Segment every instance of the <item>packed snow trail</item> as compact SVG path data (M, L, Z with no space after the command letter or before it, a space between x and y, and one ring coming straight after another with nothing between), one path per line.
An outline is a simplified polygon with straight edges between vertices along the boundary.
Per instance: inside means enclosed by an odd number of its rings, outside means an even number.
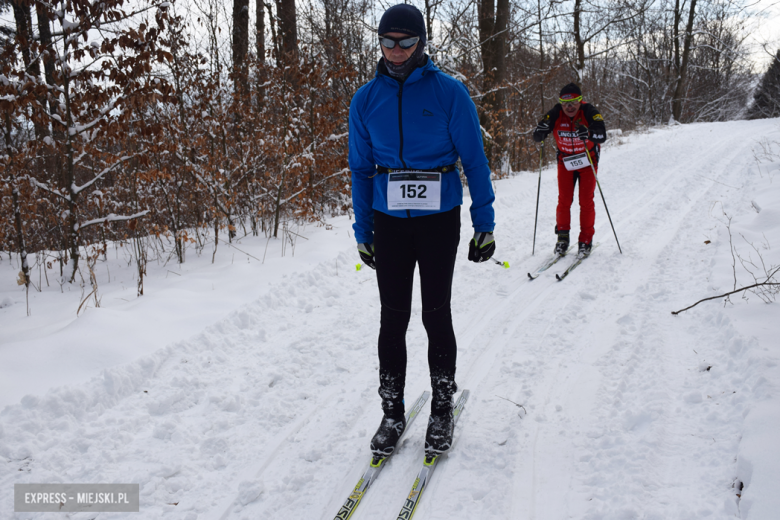
M414 519L597 519L770 518L759 513L780 508L779 499L752 491L777 488L777 473L749 483L751 467L764 468L741 444L750 412L776 396L778 347L767 339L778 334L776 303L703 304L675 318L669 314L705 296L730 290L732 268L725 212L747 231L757 186L773 190L770 173L759 175L752 151L761 135L780 141L780 123L770 120L677 126L633 135L604 149L599 177L624 254L619 254L603 207L597 199L596 237L602 245L562 283L554 279L569 263L562 261L531 283L526 276L554 246L554 215L557 193L554 168L543 171L536 256L530 257L537 176L523 175L496 183L497 256L512 266L510 270L466 261L466 244L472 233L466 206L452 299L458 350L458 385L471 390L468 411L457 426L454 449L442 459ZM381 418L377 386L376 340L379 322L379 301L373 271L353 269L358 257L348 233L341 232L342 252L313 269L288 275L258 290L258 297L193 337L184 338L130 364L110 368L90 382L28 397L0 413L1 511L11 511L13 482L139 482L143 517L184 519L333 518L364 468L370 439ZM400 508L422 458L426 420L416 421L352 518L390 518ZM410 399L429 387L425 336L417 285L407 342L409 356L406 394ZM780 222L763 221L761 230L777 248ZM761 327L742 323L748 314L763 316ZM764 251L766 262L780 264L775 248ZM577 204L572 209L572 234L578 230ZM344 218L332 221L339 231L349 230ZM765 447L768 455L780 453L777 445Z

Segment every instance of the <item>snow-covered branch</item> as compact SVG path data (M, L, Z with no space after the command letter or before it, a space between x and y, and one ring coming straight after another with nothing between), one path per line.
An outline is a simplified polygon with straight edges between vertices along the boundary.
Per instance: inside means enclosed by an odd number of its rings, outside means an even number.
M104 169L96 175L89 181L81 186L77 186L75 183L71 185L71 192L75 195L79 194L80 192L89 187L102 178L108 173L126 161L144 153L143 151L142 151L132 155L120 157L114 164Z
M82 230L90 226L109 222L122 221L127 221L137 219L146 215L151 211L148 210L144 210L132 215L120 215L110 214L105 217L94 219L83 223L78 225L78 230Z

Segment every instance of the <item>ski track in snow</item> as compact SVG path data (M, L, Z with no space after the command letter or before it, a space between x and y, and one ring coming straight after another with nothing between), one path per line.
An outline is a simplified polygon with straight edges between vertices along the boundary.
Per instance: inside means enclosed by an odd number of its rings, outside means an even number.
M530 255L537 178L528 175L497 183L497 258L511 262L511 270L467 262L464 248L472 233L466 208L453 290L453 315L459 345L457 384L473 392L457 428L454 450L442 459L415 515L415 519L722 519L742 516L735 486L742 421L752 403L768 392L761 372L767 361L757 339L739 332L721 303L703 304L675 318L670 315L713 284L711 249L728 247L728 237L712 216L750 180L754 139L734 137L759 132L780 137L777 121L688 125L631 135L623 145L605 148L599 177L624 254L619 253L597 189L596 252L564 281L553 278L569 264L566 259L532 282L526 276L552 248L556 186L553 169L544 171L535 257ZM0 478L0 518L53 518L57 515L11 513L13 482L139 482L142 517L183 519L332 518L369 461L368 443L380 419L375 344L379 326L378 294L372 270L351 271L357 258L351 245L334 259L325 259L317 268L278 280L257 299L199 333L127 365L108 369L90 382L23 399L0 414L0 454L6 460ZM428 406L355 513L354 519L395 518L421 461ZM429 387L425 337L417 284L408 343L407 403ZM577 203L572 210L572 233L578 230ZM103 513L101 519L133 516Z

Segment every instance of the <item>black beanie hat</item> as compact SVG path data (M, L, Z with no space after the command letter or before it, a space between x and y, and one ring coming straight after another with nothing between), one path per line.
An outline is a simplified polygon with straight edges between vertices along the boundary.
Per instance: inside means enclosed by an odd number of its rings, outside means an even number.
M423 46L426 44L426 28L422 13L416 7L406 4L398 4L387 9L381 18L378 29L378 34L381 35L391 32L398 32L418 36Z
M581 89L574 83L570 83L563 87L560 92L559 97L565 100L564 96L569 95L568 97L577 97L582 95Z

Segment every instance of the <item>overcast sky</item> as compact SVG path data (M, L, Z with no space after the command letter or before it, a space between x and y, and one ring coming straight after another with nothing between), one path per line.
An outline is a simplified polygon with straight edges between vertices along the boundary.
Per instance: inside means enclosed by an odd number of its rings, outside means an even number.
M765 71L772 57L780 47L780 0L757 0L753 9L757 10L761 16L756 17L756 27L748 38L753 52L754 60L758 65L757 72L761 72Z

